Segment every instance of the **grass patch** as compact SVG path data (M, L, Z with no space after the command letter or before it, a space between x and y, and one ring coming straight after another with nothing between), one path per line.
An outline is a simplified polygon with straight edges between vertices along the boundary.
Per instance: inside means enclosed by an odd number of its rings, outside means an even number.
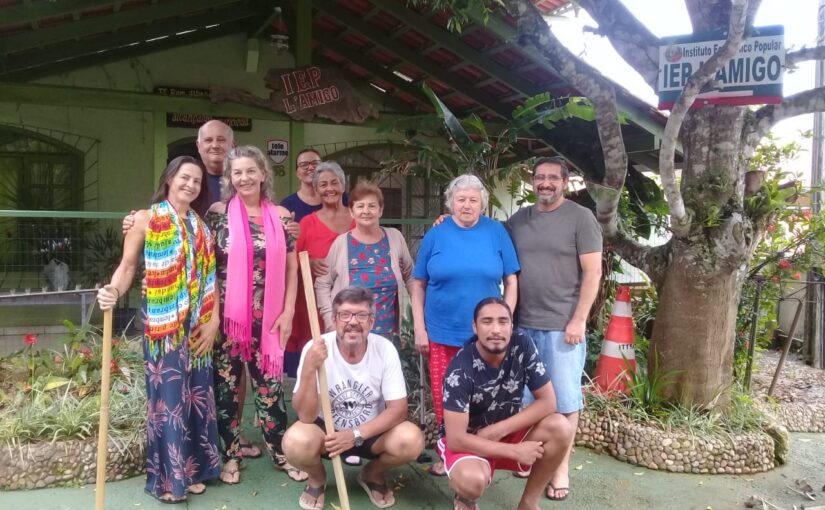
M646 368L641 365L630 379L627 393L614 392L602 393L591 383L585 387L585 401L587 410L596 414L612 417L624 417L632 421L666 431L681 430L696 436L721 435L735 435L752 432L763 431L775 420L738 384L731 389L729 404L714 407L702 406L687 407L668 401L664 396L666 389L675 381L676 373L660 373L654 376L649 376Z

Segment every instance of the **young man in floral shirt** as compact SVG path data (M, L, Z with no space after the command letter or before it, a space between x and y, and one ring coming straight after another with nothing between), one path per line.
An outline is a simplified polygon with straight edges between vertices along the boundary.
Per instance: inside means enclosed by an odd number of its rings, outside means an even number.
M454 506L455 510L474 510L478 508L476 501L490 483L496 468L517 471L532 468L517 510L538 510L540 498L552 475L562 460L573 432L565 418L556 412L555 397L552 384L533 343L526 335L513 331L512 312L502 298L493 297L482 300L475 308L473 327L476 336L459 351L448 367L443 385L444 421L445 432L437 444L437 450L443 461L455 494ZM522 410L522 397L526 386L537 399Z

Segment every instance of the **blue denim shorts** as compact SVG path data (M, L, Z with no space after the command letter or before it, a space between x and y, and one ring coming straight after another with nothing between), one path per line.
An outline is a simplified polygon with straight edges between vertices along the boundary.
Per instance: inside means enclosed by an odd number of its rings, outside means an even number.
M586 357L586 341L573 345L564 342L565 331L558 331L538 330L520 327L517 330L530 336L537 348L540 357L548 370L555 392L557 404L557 408L560 413L572 413L580 411L583 407L581 380ZM535 400L529 389L525 388L523 403L524 407Z

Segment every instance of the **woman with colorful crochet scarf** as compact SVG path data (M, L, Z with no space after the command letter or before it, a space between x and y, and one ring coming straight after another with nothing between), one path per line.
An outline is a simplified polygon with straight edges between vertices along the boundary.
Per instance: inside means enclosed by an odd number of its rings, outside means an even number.
M238 416L240 377L246 363L255 398L257 416L268 450L278 470L285 471L292 480L305 481L308 475L287 463L282 453L281 441L288 424L282 384L284 347L291 332L297 286L297 257L294 249L295 241L284 228L291 216L287 210L273 203L273 176L265 157L257 147L241 146L231 150L224 162L224 174L222 180L223 201L212 205L205 218L215 235L218 283L221 300L223 337L217 344L215 358L215 384L219 434L221 438L224 465L220 478L226 484L238 484L240 477L239 471L242 459Z
M101 309L112 308L119 297L129 290L143 253L146 270L147 289L145 331L143 344L147 393L147 476L146 491L164 503L184 502L188 494L202 494L206 489L204 482L219 475L221 460L217 444L218 436L213 387L212 348L219 324L215 286L215 261L212 236L203 221L193 210L193 201L198 197L205 173L203 165L193 157L181 156L171 161L163 173L149 209L136 212L134 225L126 235L122 259L109 284L99 290L98 299Z

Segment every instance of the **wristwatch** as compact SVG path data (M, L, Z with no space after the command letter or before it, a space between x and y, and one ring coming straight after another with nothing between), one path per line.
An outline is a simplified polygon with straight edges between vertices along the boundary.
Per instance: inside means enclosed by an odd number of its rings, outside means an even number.
M357 427L353 429L352 429L354 437L354 446L359 447L363 445L364 441L364 439L359 428Z

